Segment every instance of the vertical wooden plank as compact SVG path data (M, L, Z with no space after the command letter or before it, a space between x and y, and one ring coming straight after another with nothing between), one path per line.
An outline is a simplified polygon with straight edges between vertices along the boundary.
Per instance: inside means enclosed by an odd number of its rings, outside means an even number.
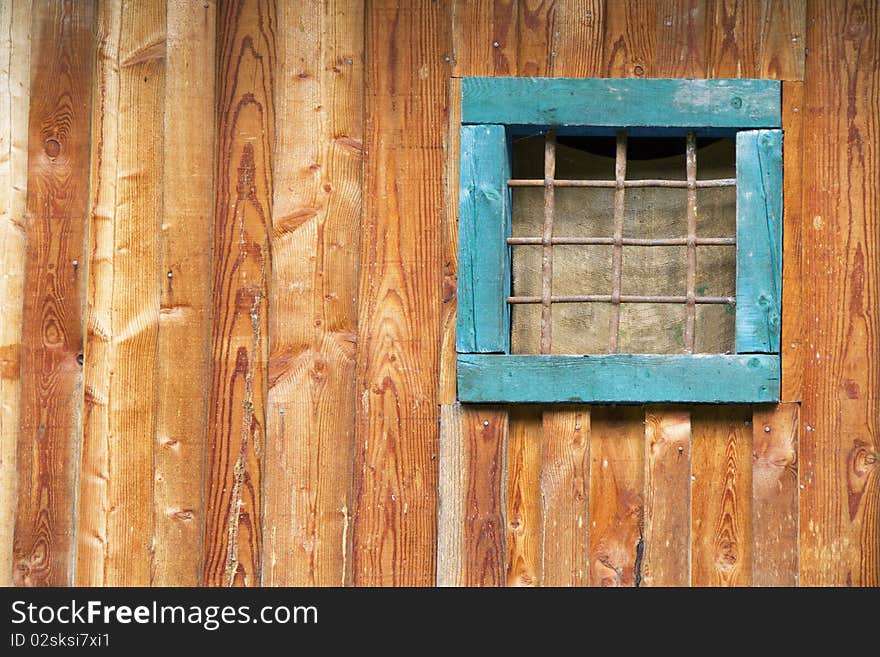
M462 586L464 534L466 511L464 494L467 463L465 455L462 427L462 408L459 403L441 404L440 413L438 516L437 576L437 586Z
M786 80L803 80L805 69L807 25L807 0L761 0L760 56L758 77Z
M708 61L707 78L758 78L758 64L761 56L760 35L762 30L760 5L752 0L714 0L708 4Z
M106 557L103 570L105 586L149 586L153 543L154 432L156 419L158 335L160 310L162 194L164 141L163 132L166 33L166 9L164 0L122 3L119 43L119 99L117 119L118 141L113 232L114 241L111 304L112 363L108 396L109 408L107 434L101 438L107 441L107 468Z
M457 397L457 353L456 344L457 336L458 236L459 165L461 98L461 84L459 78L452 78L449 82L448 117L445 139L444 205L443 220L443 262L442 301L439 398L439 404L453 404Z
M32 29L31 100L28 133L27 213L29 217L24 280L25 288L22 322L20 424L18 448L18 491L14 546L14 580L17 585L70 585L73 579L75 491L81 418L83 326L83 303L82 288L88 183L91 54L94 46L93 9L90 3L41 1L34 3Z
M711 31L707 29L707 0L657 0L657 38L656 65L664 77L687 78L698 78L705 77L708 66L708 41Z
M363 337L357 353L358 407L356 463L354 480L353 583L360 585L429 585L436 581L437 511L438 384L441 260L441 236L444 105L448 97L447 72L442 57L450 48L450 6L445 2L417 2L402 4L382 1L369 4L366 14L366 48L368 52L366 78L366 158L359 297L358 334Z
M751 413L749 407L700 407L692 410L691 501L691 585L696 586L750 586L752 579L752 442Z
M270 272L270 228L273 190L272 159L275 119L274 98L276 7L272 0L226 0L218 4L218 47L216 165L213 248L214 256L212 291L213 313L207 459L206 523L203 554L203 585L254 586L261 582L263 488L268 351L267 328L267 297Z
M31 0L0 3L0 75L4 76L4 84L0 84L0 158L0 501L0 586L10 586L13 581L12 561L16 506L16 449L18 433L21 388L20 367L26 238L28 119L30 96Z
M517 70L519 76L530 77L543 77L549 75L556 52L552 50L554 40L556 0L518 0L518 11L516 37L517 53Z
M622 0L606 3L604 42L604 77L661 77L656 67L656 45L657 5L656 0L645 2L638 0Z
M463 125L460 132L459 228L462 238L459 242L458 269L457 350L461 353L506 353L510 350L509 306L505 301L510 292L509 248L505 241L510 234L510 196L506 182L511 175L505 126L499 125Z
M567 0L556 3L550 66L550 76L583 78L584 77L598 77L602 74L605 15L605 3L601 0Z
M113 314L116 202L120 97L119 92L119 49L122 7L120 3L104 2L99 5L97 15L97 40L92 95L88 276L86 291L87 306L84 358L83 432L78 495L76 585L81 586L99 586L105 584L105 567L108 551L108 535L110 432L109 428L111 376L114 362Z
M590 477L590 411L588 405L545 410L543 417L543 458L540 484L544 521L542 536L543 570L542 584L546 586L584 586L588 584L589 540L588 518Z
M783 248L781 353L781 401L800 401L802 393L804 362L807 357L807 349L803 335L804 326L802 258L802 186L803 118L804 110L803 83L788 81L783 83L782 112L784 138L783 159L784 178L783 183Z
M880 369L878 327L880 320L880 227L880 194L876 183L880 177L880 94L875 93L880 83L880 7L875 3L825 1L809 3L808 39L809 59L805 90L805 129L808 135L803 154L804 223L803 248L805 334L810 342L805 367L799 458L801 476L799 536L801 585L827 585L880 586Z
M753 586L797 586L798 564L798 468L797 464L798 404L780 404L774 408L755 410L753 426L753 503L752 520L754 543L753 551L752 582Z
M644 524L644 555L642 563L642 586L688 586L690 582L690 523L691 501L690 496L691 420L689 411L654 407L646 409L645 428L645 501Z
M272 219L273 260L269 310L270 347L266 478L268 494L265 506L266 545L263 583L269 585L322 586L347 584L350 577L350 501L355 413L355 352L363 132L363 2L279 3L279 51L275 97L279 117L275 155L275 191Z
M536 586L542 584L542 538L543 532L541 499L542 437L541 411L533 407L520 407L510 410L509 416L507 471L506 511L507 541L507 569L506 580L508 586Z
M211 228L214 124L215 4L167 0L167 64L164 109L165 130L163 188L164 208L160 273L164 273L159 317L155 476L154 535L151 584L162 586L198 586L202 528L203 460L206 429L206 387L210 330Z
M517 56L518 44L517 23L519 0L452 0L451 15L452 22L453 74L458 77L470 76L515 75L517 70Z
M640 407L610 407L594 406L591 412L589 510L589 585L594 586L639 586L643 545L642 528L644 477L644 409Z
M782 281L782 132L778 130L739 131L736 138L737 208L737 246L736 287L737 293L735 342L737 353L778 353L780 344Z

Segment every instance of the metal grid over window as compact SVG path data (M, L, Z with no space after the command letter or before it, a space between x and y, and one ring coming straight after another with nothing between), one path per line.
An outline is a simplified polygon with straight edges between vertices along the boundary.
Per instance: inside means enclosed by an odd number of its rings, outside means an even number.
M696 304L736 305L735 297L697 295L696 279L697 265L697 246L734 246L737 240L733 237L697 236L697 189L711 187L736 187L736 178L697 180L697 140L694 131L686 134L686 180L648 179L626 180L628 134L623 130L617 132L615 155L615 180L556 179L556 133L551 130L546 133L544 143L544 179L513 178L507 181L508 187L544 187L542 236L538 237L507 237L507 243L513 247L542 245L541 296L507 296L507 304L541 304L540 353L550 354L552 343L552 303L611 303L611 309L607 353L619 353L620 304L683 304L687 310L684 331L684 349L687 354L695 351ZM686 236L654 239L624 237L625 191L633 187L687 188L686 215ZM623 246L659 247L670 246L686 246L686 288L683 295L622 295ZM604 245L612 247L612 287L609 294L553 295L553 245ZM555 192L556 187L614 188L613 236L553 236Z

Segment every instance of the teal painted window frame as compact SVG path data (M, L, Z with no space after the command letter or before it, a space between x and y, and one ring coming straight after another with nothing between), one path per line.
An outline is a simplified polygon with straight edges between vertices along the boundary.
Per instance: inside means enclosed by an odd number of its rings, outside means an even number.
M772 80L589 79L541 78L469 78L463 78L460 144L458 312L456 338L459 401L478 403L641 403L664 402L709 403L766 403L779 401L782 273L782 168L781 84ZM510 249L505 240L511 233L510 136L552 129L561 134L610 135L623 128L631 135L683 135L688 131L710 136L736 136L737 224L735 352L728 354L665 354L515 355L510 353Z

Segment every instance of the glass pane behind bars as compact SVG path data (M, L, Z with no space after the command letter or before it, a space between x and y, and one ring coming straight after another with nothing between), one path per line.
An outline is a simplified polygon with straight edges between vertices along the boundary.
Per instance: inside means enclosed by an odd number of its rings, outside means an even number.
M684 303L621 303L620 308L618 351L622 353L683 353L686 310ZM687 189L662 187L627 187L624 194L623 238L659 239L687 237ZM686 296L687 246L622 246L621 291L623 295ZM609 245L558 245L553 245L552 295L611 295L613 246ZM612 303L591 302L551 304L552 353L567 354L608 353ZM614 188L555 188L553 237L614 237ZM615 180L615 138L557 138L555 179ZM626 180L686 180L685 138L644 139L629 137ZM735 297L735 246L696 246L696 296ZM734 238L736 230L736 187L697 188L697 236ZM697 304L694 334L696 353L724 353L733 350L735 306ZM544 190L540 187L513 187L512 234L516 237L541 237L544 227ZM512 250L513 296L542 296L542 245L513 245ZM697 180L735 178L735 147L732 139L701 140L697 140ZM540 354L541 332L541 304L512 304L512 353ZM544 136L538 135L513 141L513 178L544 179Z

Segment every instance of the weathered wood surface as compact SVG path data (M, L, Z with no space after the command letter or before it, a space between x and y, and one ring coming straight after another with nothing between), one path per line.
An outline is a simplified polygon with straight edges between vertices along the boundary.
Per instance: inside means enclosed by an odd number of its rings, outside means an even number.
M28 121L30 94L31 0L0 3L0 76L5 76L6 84L0 84L0 158L0 501L0 587L13 584L13 541L16 518L16 456L20 403L20 352L23 326L22 322L27 224L26 219L28 165Z
M753 548L752 585L757 586L796 586L798 579L798 476L797 449L799 425L797 404L781 404L772 409L755 410L753 421L753 464L752 483L753 507L752 512Z
M76 467L81 423L85 253L90 127L91 74L90 55L94 47L94 10L90 3L44 1L33 4L27 185L27 243L24 270L23 332L20 355L21 395L16 469L18 474L16 519L13 552L15 585L70 585L73 579Z
M506 512L507 543L507 568L506 581L508 586L538 586L544 581L543 566L543 554L544 520L543 515L544 499L542 491L542 441L542 412L534 407L512 408L505 414L508 427Z
M263 538L263 491L268 351L267 328L267 294L271 271L270 242L273 187L272 169L275 117L273 86L275 82L276 24L275 3L264 0L229 0L218 4L218 52L215 199L213 241L214 257L212 291L211 374L206 472L207 480L202 585L259 585L261 581Z
M161 288L158 346L158 384L155 437L154 540L151 576L152 585L198 585L203 517L202 500L204 480L203 461L207 421L206 380L208 376L208 351L210 335L211 222L213 203L213 148L206 148L214 139L214 79L216 7L210 3L167 0L166 74L164 101L163 215L160 272Z
M442 277L441 240L444 104L448 98L449 71L443 57L449 54L451 17L449 4L429 2L405 3L379 2L370 4L366 13L367 68L365 73L366 109L364 196L358 308L357 409L356 459L354 476L352 578L355 585L430 585L436 581L437 507L438 390L441 304L439 285Z
M278 124L275 147L275 190L272 223L273 260L269 308L270 353L268 406L267 467L266 530L264 585L344 585L350 581L350 486L354 453L357 286L361 208L363 133L363 7L361 2L279 3L280 36L275 95L279 116L289 117Z
M689 411L649 406L645 416L645 466L644 555L642 561L642 586L688 586L690 582L690 546L689 542L691 499L690 465L691 453L691 420Z
M880 322L880 237L878 180L880 176L880 94L876 93L880 82L880 7L875 3L826 1L809 3L808 66L805 87L805 129L807 133L803 156L804 229L803 240L804 275L803 308L808 350L805 361L798 463L801 475L799 539L800 585L880 586L880 370L878 326Z
M752 422L751 409L747 407L700 407L692 411L691 492L691 586L750 586L752 579Z

